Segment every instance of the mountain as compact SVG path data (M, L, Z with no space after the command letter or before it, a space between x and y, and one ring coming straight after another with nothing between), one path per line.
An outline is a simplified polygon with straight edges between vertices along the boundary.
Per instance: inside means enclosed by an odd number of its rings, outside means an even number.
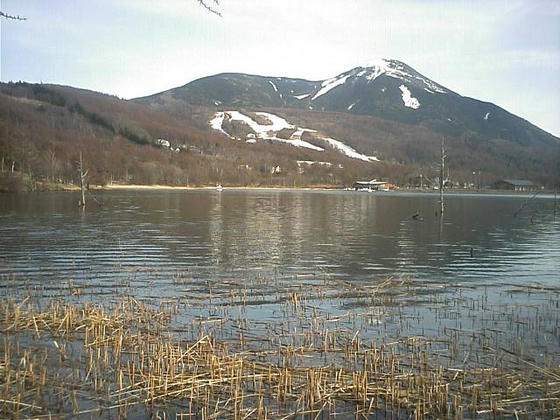
M251 142L276 140L302 147L301 140L306 141L306 148L334 149L349 157L348 148L355 152L355 159L374 161L406 166L410 176L431 172L438 158L440 138L446 136L449 166L454 172L453 177L458 184L472 183L472 172L483 173L484 182L489 184L502 177L526 178L548 185L560 182L560 140L549 133L493 104L462 96L421 74L406 64L396 60L381 59L354 68L324 81L312 81L282 77L271 77L234 73L224 73L196 80L183 86L133 101L163 112L186 116L185 106L204 108L211 114L205 123L226 136ZM284 121L281 130L274 131L273 121L264 121L261 112L265 112ZM401 167L388 172L392 178L402 182Z
M0 191L27 190L57 188L62 184L78 183L76 163L82 151L89 181L93 186L111 183L142 184L160 184L180 186L230 185L249 186L276 186L347 185L357 178L370 175L372 169L366 162L352 166L348 164L350 159L339 153L326 151L320 155L331 163L301 170L301 161L316 161L318 152L277 144L250 144L235 142L209 127L208 122L214 111L203 107L184 105L179 113L158 111L149 106L120 99L114 96L66 86L19 82L15 83L0 83Z
M560 139L495 105L462 96L433 81L401 62L393 60L378 60L323 81L226 73L199 79L180 87L146 97L129 100L67 86L24 83L0 83L0 189L36 188L42 182L75 182L77 177L75 165L79 152L83 152L91 183L100 184L115 182L136 184L290 186L349 186L357 179L387 178L397 185L416 186L420 177L428 183L438 177L439 142L445 136L448 172L446 176L456 185L474 184L486 185L503 178L526 179L551 187L560 184Z
M483 139L498 139L511 141L518 144L558 143L558 138L493 104L462 96L429 79L400 61L380 59L363 66L354 68L324 81L312 81L279 77L268 77L231 73L225 73L200 79L178 88L144 98L139 98L134 101L165 107L172 100L202 106L215 107L221 110L232 108L260 109L265 108L292 108L346 113L356 115L368 115L409 124L423 125L445 135L454 136L468 135Z

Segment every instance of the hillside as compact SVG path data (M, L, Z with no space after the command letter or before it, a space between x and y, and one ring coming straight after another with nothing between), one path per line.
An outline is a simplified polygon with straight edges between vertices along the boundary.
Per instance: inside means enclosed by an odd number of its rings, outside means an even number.
M327 159L338 164L329 169L323 167L300 169L297 160L317 161L316 152L311 150L303 152L288 145L274 144L249 144L231 141L210 128L206 122L214 112L203 107L184 107L180 116L154 110L148 106L89 91L62 86L20 83L0 84L0 156L2 164L2 189L32 189L42 182L68 183L77 181L76 159L82 150L91 184L104 184L112 182L136 184L156 184L200 186L221 183L228 185L279 185L283 186L340 185L351 183L354 178L371 174L371 167L362 164L351 168L346 157L327 152Z
M500 178L528 179L548 187L560 184L560 139L495 105L462 96L429 79L403 63L392 60L379 60L321 81L227 73L196 80L184 86L143 98L128 101L112 96L75 88L55 85L19 83L0 83L0 154L2 165L1 190L41 188L41 183L68 183L77 180L76 163L79 152L83 152L91 184L111 183L184 185L295 186L329 185L338 187L349 186L357 179L385 178L400 186L417 186L420 178L434 181L438 176L439 142L445 136L448 159L446 178L455 186L463 186L475 183L488 186Z
M264 108L291 108L348 113L352 115L369 115L404 123L425 126L445 135L460 136L469 133L481 140L496 139L511 141L518 144L558 144L558 139L541 129L493 104L462 96L427 78L402 62L382 59L348 71L323 81L310 81L277 77L267 77L228 73L199 79L181 87L144 98L139 98L134 101L171 109L177 102L218 108L219 110L244 108L256 110Z
M147 97L135 99L134 102L148 105L153 109L186 117L185 106L203 106L214 110L214 115L205 122L210 123L222 117L229 131L217 126L217 130L226 136L238 138L258 135L245 120L256 112L268 112L284 119L289 125L321 132L322 138L337 138L362 155L375 157L386 164L397 165L391 175L397 182L404 183L421 173L433 175L441 137L445 136L448 147L449 163L454 181L459 184L471 183L473 171L482 174L484 185L504 177L531 179L544 185L550 185L560 182L560 140L545 131L493 104L462 96L429 79L405 64L395 60L378 60L363 66L357 67L327 80L319 81L226 73L200 79L178 88ZM320 141L311 144L324 148L326 143ZM407 176L401 175L403 165L406 169ZM269 142L272 138L260 137Z

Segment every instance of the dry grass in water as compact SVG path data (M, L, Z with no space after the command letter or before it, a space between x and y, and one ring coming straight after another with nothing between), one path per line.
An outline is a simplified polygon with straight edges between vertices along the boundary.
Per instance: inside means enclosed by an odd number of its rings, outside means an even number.
M85 299L71 303L60 298L46 299L29 291L11 294L6 290L0 304L0 408L2 418L45 418L54 416L126 417L130 415L189 418L319 418L323 417L460 418L552 418L560 416L560 390L558 290L541 291L540 305L526 306L514 304L489 305L485 296L455 294L453 298L441 296L431 288L408 280L387 280L373 286L358 286L325 280L322 286L307 284L301 282L266 294L259 285L225 284L196 291L184 280L185 294L174 301L151 300L141 301L129 295L114 296L111 304L95 305ZM527 342L541 336L545 344ZM268 316L250 315L261 310Z

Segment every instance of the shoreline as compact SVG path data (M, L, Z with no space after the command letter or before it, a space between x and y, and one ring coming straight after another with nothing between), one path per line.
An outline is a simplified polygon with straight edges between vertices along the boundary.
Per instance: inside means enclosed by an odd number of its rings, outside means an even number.
M439 194L439 190L412 188L396 188L389 191L356 191L348 187L332 186L323 185L323 186L292 187L288 186L231 186L223 185L223 191L256 191L260 190L271 191L338 191L386 195L387 194L401 193L422 194ZM102 186L91 186L90 190L104 191L133 190L151 191L166 190L188 191L205 190L216 190L216 186L181 186L159 185L113 184ZM554 190L522 191L496 190L479 190L457 189L451 189L449 190L444 190L444 194L451 195L504 195L521 196L546 195L554 195Z
M109 191L114 190L216 190L217 186L194 186L196 187L188 186L148 185L120 184L114 184L110 185L91 187L91 190L105 190ZM345 189L338 187L321 186L299 187L272 186L223 186L223 190L335 190L337 191Z
M339 191L385 195L392 194L439 194L439 190L412 188L396 188L389 191L356 191L351 188L338 186L325 185L293 187L289 186L231 186L223 185L223 191L269 191ZM142 184L109 184L105 185L90 185L89 191L199 191L216 191L216 186L212 185L202 186L177 186L157 184L152 185ZM556 191L547 189L534 191L487 190L451 189L443 191L447 195L469 195L473 196L494 195L528 196L539 195L554 195ZM54 184L50 183L41 186L45 188L39 188L29 191L12 191L0 190L0 193L43 192L80 192L80 186L69 184Z

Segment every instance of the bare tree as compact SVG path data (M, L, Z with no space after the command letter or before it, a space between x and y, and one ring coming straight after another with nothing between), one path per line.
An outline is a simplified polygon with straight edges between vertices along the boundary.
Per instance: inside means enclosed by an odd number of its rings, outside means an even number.
M86 202L85 201L85 182L87 175L88 171L86 170L84 173L83 166L82 152L80 152L79 168L77 169L79 170L80 182L81 198L79 202L79 206L83 209L85 209Z
M219 0L197 0L199 4L212 13L216 14L217 16L222 17L221 13L219 10L220 5ZM26 17L22 17L18 15L11 15L0 10L0 18L4 18L10 20L24 21L28 19Z
M444 204L443 191L445 183L444 181L445 161L446 156L444 146L444 138L442 135L440 150L440 167L439 188L439 192L440 196L439 200L440 204L440 216L443 217L444 209Z
M209 1L205 0L197 0L201 6L202 6L212 13L216 14L218 16L222 17L221 13L218 9L220 5L218 0L213 0Z
M0 17L7 19L13 20L17 20L22 21L27 20L27 18L19 16L20 15L11 15L6 13L2 11L0 11Z

